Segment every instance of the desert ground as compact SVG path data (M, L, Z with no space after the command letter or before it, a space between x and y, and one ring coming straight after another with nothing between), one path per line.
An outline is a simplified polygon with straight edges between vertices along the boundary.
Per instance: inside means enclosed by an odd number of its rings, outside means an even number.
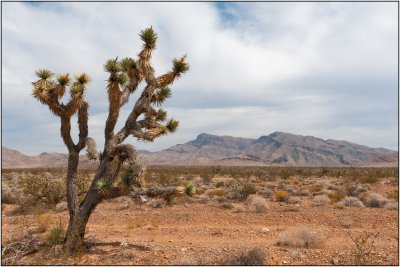
M61 241L69 219L65 204L63 182L65 178L65 170L51 169L38 169L2 170L2 265L210 265L363 265L398 265L398 168L349 168L229 167L177 167L149 166L146 172L147 186L184 186L186 194L167 199L149 199L139 201L128 196L106 200L98 206L90 218L86 232L87 249L71 256L64 252ZM92 170L80 170L81 188L83 193L94 174Z

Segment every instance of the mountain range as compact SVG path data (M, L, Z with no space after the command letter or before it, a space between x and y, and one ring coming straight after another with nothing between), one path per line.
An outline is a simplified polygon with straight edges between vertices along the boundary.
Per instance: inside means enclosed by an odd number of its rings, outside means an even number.
M198 135L196 139L183 144L179 144L157 152L139 151L142 162L149 165L248 165L309 166L329 166L334 167L357 166L398 166L398 152L383 148L373 148L344 141L330 139L326 140L310 136L295 135L289 133L276 132L255 139L227 136L220 136L203 133ZM43 153L37 156L27 156L15 150L13 150L2 146L2 168L24 168L47 167L65 167L67 163L67 155L58 153ZM81 156L80 168L95 168L98 163L89 161L85 156Z

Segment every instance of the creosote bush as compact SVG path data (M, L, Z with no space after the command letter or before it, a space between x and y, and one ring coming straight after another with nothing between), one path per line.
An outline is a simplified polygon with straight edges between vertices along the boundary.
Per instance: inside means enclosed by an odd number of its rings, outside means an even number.
M372 193L366 197L365 201L365 205L368 207L377 208L381 208L385 206L389 201L384 197L377 193Z
M240 182L233 184L230 188L230 198L233 199L242 200L246 199L249 195L258 193L255 187L252 183L246 182Z
M364 207L364 205L358 198L354 197L345 197L345 198L337 203L337 205L341 206L352 207Z
M266 265L265 259L266 255L265 251L260 248L255 248L251 249L244 249L240 251L237 255L232 256L223 262L221 265L251 266L255 266Z
M314 228L309 226L302 226L296 227L282 232L276 245L285 246L297 247L310 248L317 248L322 246L324 242L324 236Z

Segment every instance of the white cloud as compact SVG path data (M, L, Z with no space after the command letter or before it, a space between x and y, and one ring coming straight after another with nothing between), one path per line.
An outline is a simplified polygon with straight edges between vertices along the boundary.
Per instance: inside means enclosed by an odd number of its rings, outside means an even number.
M93 81L86 94L90 105L90 134L102 145L103 126L108 108L105 87L107 75L101 68L107 58L136 56L141 46L138 36L140 30L152 25L159 35L158 44L153 60L156 71L160 74L168 70L172 58L186 53L192 69L173 85L173 98L165 105L171 116L181 121L181 127L176 135L159 138L154 144L137 144L138 148L156 150L187 141L204 132L226 135L256 137L278 130L327 138L341 138L367 145L397 148L397 104L394 100L397 96L397 9L395 3L234 3L217 5L210 3L43 3L37 5L7 2L3 6L3 135L4 145L32 153L44 151L66 151L59 136L57 119L31 97L30 82L35 79L33 71L38 68L48 68L54 71L75 73L84 71L92 75ZM121 119L126 118L136 94L122 112ZM376 115L385 116L385 120L378 120ZM362 129L370 134L359 134ZM29 132L29 138L23 137Z

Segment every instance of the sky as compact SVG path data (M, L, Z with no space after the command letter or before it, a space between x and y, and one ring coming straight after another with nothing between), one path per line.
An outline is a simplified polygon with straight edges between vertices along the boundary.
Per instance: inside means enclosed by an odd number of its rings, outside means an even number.
M139 149L157 151L193 140L199 133L255 138L278 131L329 139L345 140L372 147L381 147L398 150L398 52L397 3L393 2L340 2L207 3L66 3L33 3L2 2L2 145L32 155L44 152L68 152L60 136L59 119L32 97L32 82L37 80L33 72L42 67L57 73L88 73L94 81L88 86L86 97L89 103L89 135L95 139L100 150L104 143L104 126L108 110L106 87L107 74L102 67L108 58L136 57L142 46L138 33L151 25L158 34L157 47L152 58L157 76L170 69L172 59L186 54L191 69L172 85L173 96L163 105L169 116L181 121L177 133L159 138L152 143L139 142L130 136L126 141ZM122 127L138 96L137 91L122 109L116 130ZM73 137L76 142L78 135L76 117L73 117Z

